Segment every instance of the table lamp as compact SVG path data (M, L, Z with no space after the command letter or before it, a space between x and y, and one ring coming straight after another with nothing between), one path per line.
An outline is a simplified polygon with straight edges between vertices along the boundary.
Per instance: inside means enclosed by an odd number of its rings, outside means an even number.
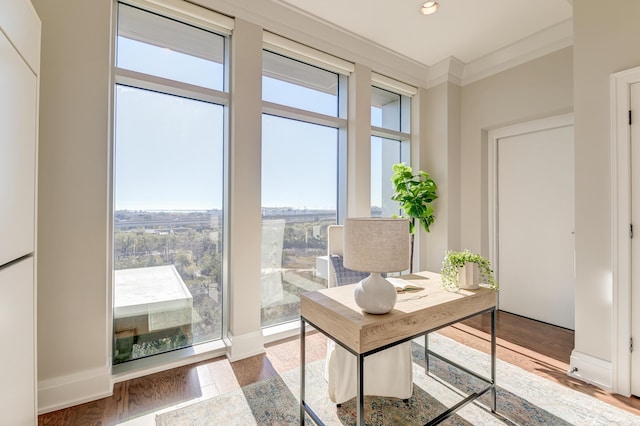
M364 312L374 314L384 314L392 310L397 300L397 292L394 286L381 275L381 273L404 271L410 266L410 239L408 219L392 218L346 218L344 224L344 238L343 263L346 268L371 274L359 282L354 291L355 302Z

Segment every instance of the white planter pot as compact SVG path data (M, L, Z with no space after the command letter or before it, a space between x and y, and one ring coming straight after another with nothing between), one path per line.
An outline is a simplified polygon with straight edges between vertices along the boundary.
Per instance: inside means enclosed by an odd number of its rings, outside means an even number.
M464 266L460 267L458 275L459 279L459 288L464 289L475 289L479 288L480 278L480 274L478 265L474 263L466 263Z

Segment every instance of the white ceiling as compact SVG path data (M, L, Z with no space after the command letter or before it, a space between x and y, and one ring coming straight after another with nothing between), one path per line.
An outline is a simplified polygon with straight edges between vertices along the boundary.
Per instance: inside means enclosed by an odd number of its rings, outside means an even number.
M572 16L571 0L440 0L440 8L436 14L427 16L418 13L419 0L274 0L277 2L345 30L398 53L423 65L430 67L452 56L466 65L483 57L505 49L533 49L533 45L527 44L526 39L540 38L542 34L555 34L554 29L561 23L567 24Z

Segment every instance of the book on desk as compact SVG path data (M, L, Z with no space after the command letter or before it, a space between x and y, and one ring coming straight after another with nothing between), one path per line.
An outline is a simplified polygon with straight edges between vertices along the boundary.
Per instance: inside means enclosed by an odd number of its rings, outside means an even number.
M400 293L414 291L419 291L424 289L424 287L415 284L410 281L395 277L387 277L387 281L388 281L395 287L397 292Z

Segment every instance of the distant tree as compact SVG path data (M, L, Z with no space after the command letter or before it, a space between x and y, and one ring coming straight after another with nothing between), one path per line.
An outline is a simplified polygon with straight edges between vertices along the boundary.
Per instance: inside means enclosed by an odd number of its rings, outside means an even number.
M187 251L181 250L176 252L174 256L173 263L181 277L185 280L192 279L196 276L197 268L193 261L191 253Z

